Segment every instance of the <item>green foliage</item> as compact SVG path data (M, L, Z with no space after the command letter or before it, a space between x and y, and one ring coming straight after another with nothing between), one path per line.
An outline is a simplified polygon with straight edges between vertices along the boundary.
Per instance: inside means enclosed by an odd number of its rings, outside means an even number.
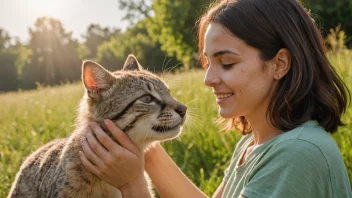
M327 35L329 33L329 29L334 28L339 24L342 24L342 28L345 32L352 33L352 1L350 0L301 0L306 7L313 13L313 17L318 23L322 22L322 27Z
M83 58L87 59L91 59L96 57L97 52L99 45L100 45L105 41L109 40L112 36L120 33L120 29L111 29L107 27L102 27L98 24L90 24L88 28L87 29L86 35L84 35L85 40L84 44L86 47L85 49L81 47L78 49L82 50L80 55L85 57Z
M131 24L135 24L142 20L151 16L152 14L152 10L151 5L153 0L118 0L119 8L123 10L127 10L127 12L125 16L123 18L124 20L128 20L130 23Z
M340 24L334 29L330 28L330 33L327 37L327 43L329 48L331 52L336 53L342 52L345 53L347 52L348 54L348 50L346 46L347 42L347 37L344 31L341 30L341 24Z
M165 53L160 50L160 43L153 41L147 32L147 27L145 21L141 21L132 28L126 31L125 33L113 36L110 40L105 42L99 47L96 60L98 62L108 69L113 70L121 69L126 58L130 54L134 54L138 59L142 65L152 71L161 71L176 64L175 58L166 56Z
M65 85L57 88L43 88L39 90L29 91L17 93L8 93L0 95L0 101L3 105L0 105L0 181L0 197L6 197L16 172L18 171L21 163L31 152L53 139L66 136L73 130L73 123L75 116L75 111L78 106L79 100L83 93L83 85Z
M12 46L10 42L11 42L11 38L8 34L4 29L0 28L0 92L3 91L7 91L17 89L18 85L17 76L15 65L16 55L13 51L11 51Z
M21 93L10 93L0 95L0 132L0 197L6 197L21 163L29 154L52 139L67 136L73 129L76 108L84 90L81 84L75 84L51 88L45 87L35 91L28 91ZM239 138L238 132L234 131L227 133L221 132L214 121L217 116L217 106L214 102L215 98L210 89L203 85L204 71L189 71L189 72L163 76L170 86L172 95L188 106L188 118L181 137L176 140L163 143L163 147L188 177L208 195L213 193L222 180L224 170L227 166L235 145ZM339 147L349 174L350 181L352 177L352 106L350 105L342 119L346 126L339 128L338 132L332 135ZM338 70L348 87L352 90L352 70L349 66L352 60L351 54L336 53L329 53L329 59Z
M0 50L3 51L10 45L11 38L10 37L6 30L5 30L2 28L0 28Z
M24 67L25 67L30 64L31 56L33 55L33 51L26 46L18 42L13 48L12 50L14 54L17 54L16 60L15 60L14 64L17 70L17 74L19 77L18 79L20 80L21 75L22 77Z
M334 29L330 29L330 33L327 37L327 44L329 48L327 55L329 59L332 63L332 65L339 65L337 69L340 75L344 80L347 85L352 85L352 66L351 68L350 64L352 61L352 51L350 50L346 47L347 41L345 32L341 30L341 26L339 25Z
M197 43L197 34L195 26L196 22L201 14L206 5L210 4L211 0L197 0L177 1L159 0L155 0L152 6L154 13L155 11L154 17L150 18L149 30L154 39L158 40L162 45L162 50L166 51L170 55L176 55L177 59L183 62L186 69L193 65L196 61L193 56L198 52Z
M89 49L85 44L80 43L77 48L77 53L80 60L84 60L89 58L88 57L92 56L92 54Z
M176 56L177 59L183 63L186 70L192 65L196 65L198 60L195 58L197 53L197 40L196 38L197 34L195 26L199 17L203 12L204 8L212 2L211 0L197 0L179 1L157 0L134 0L130 1L122 0L118 0L121 9L125 9L127 13L124 18L132 23L135 21L135 17L140 18L144 18L148 24L148 32L154 40L161 43L161 50L167 52L168 56Z
M2 91L6 91L15 90L18 88L17 73L16 68L14 65L16 58L15 54L12 53L7 51L1 51L0 49L0 92Z

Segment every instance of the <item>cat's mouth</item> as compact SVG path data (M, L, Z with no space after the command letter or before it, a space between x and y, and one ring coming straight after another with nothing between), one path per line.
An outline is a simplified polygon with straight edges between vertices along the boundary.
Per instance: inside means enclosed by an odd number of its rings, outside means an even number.
M153 126L152 129L153 130L157 132L162 133L174 130L180 127L180 124L176 124L178 125L170 126Z

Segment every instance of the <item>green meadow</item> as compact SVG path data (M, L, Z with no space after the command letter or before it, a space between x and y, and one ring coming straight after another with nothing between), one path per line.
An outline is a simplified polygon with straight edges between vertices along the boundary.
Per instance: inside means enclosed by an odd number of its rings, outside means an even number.
M0 94L0 197L6 197L10 189L16 173L24 159L32 152L46 143L54 139L68 136L74 128L74 122L78 105L84 90L81 82L74 84L66 84L56 87L39 87L37 90ZM173 95L188 106L188 120L185 125L183 133L178 139L163 143L164 147L173 159L190 179L207 194L211 195L222 180L223 171L228 164L236 143L240 137L236 131L225 133L214 123L217 116L217 104L210 88L203 85L204 71L196 70L163 76L171 88ZM350 105L343 118L346 126L339 128L338 132L332 135L340 149L351 180L352 176L352 106ZM330 54L329 58L347 85L352 91L352 69L349 65L352 61L352 53L348 50L346 53Z

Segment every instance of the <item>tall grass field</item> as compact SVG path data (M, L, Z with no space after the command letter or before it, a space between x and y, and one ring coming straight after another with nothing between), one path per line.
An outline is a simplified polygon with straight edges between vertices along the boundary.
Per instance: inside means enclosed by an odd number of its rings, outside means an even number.
M24 159L32 152L41 146L54 139L68 136L74 128L74 122L79 101L83 94L83 87L81 83L63 85L56 87L42 87L37 90L13 93L0 94L0 197L6 197L10 189L16 173ZM204 71L199 70L180 73L166 76L165 79L171 87L173 96L188 106L188 118L182 134L178 139L163 143L164 147L172 158L190 179L208 195L213 193L222 180L224 170L227 166L236 144L240 137L235 130L224 134L215 123L218 108L213 95L211 89L203 85ZM346 126L339 128L338 132L332 135L339 147L349 174L350 181L352 177L352 107L351 104L344 115L343 120ZM352 91L352 57L351 52L336 54L330 54L329 58L347 85Z

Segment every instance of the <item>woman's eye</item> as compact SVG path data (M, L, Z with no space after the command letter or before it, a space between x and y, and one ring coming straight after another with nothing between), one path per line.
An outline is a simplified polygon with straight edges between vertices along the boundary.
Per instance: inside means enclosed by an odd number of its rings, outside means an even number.
M153 99L151 96L147 95L148 96L144 96L140 98L141 101L145 103L150 103L154 100Z
M222 67L225 69L231 69L232 67L235 63L230 63L232 64L222 64Z

